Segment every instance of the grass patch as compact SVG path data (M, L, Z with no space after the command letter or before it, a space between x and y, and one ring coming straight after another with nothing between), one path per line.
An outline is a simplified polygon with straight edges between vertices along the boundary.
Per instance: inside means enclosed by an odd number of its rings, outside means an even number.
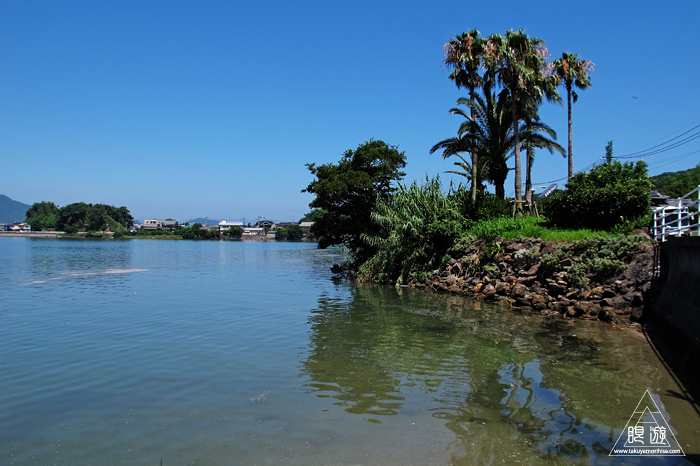
M106 217L108 225L109 228L111 232L115 232L119 231L124 232L128 230L118 222L111 217L111 216L107 215Z
M493 241L499 236L505 240L517 238L540 238L545 241L552 241L572 243L586 238L597 237L613 237L618 235L609 232L586 229L559 229L551 227L545 217L525 217L521 219L514 219L507 217L498 218L480 221L467 231L467 234L482 240Z

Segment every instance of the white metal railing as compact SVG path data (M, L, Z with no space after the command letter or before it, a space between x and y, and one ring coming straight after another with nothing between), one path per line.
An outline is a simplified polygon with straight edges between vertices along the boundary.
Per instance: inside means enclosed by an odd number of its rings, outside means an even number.
M668 236L681 236L685 235L700 236L700 215L697 210L700 210L700 184L697 188L682 197L677 199L677 205L668 205L659 207L653 210L654 222L652 232L656 240L664 242ZM691 212L691 207L695 207L695 212ZM694 195L695 199L690 198Z

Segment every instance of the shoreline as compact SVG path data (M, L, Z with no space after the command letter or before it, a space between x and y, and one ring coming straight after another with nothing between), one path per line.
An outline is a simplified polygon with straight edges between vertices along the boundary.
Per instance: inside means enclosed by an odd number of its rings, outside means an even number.
M470 297L476 301L491 302L507 308L529 308L544 315L561 315L565 317L602 321L611 324L628 324L642 320L642 316L655 302L659 292L655 282L654 265L654 244L646 241L635 244L632 249L614 259L604 258L603 251L597 251L590 257L592 247L587 251L577 250L571 245L532 238L498 241L496 249L482 241L473 243L457 257L453 257L445 268L428 274L411 276L408 281L396 286L420 289L430 292L445 293ZM585 264L596 261L600 269L584 271Z
M40 237L55 238L61 235L57 232L0 232L0 237Z

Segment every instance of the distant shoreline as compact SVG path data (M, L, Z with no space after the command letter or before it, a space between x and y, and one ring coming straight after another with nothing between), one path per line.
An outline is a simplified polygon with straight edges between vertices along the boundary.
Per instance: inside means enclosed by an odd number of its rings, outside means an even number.
M45 237L54 238L59 236L59 233L55 232L0 232L0 237Z

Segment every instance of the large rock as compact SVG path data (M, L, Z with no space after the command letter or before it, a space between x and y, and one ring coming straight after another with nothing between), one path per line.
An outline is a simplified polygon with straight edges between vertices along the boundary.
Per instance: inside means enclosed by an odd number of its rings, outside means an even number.
M482 293L483 293L485 298L488 299L493 299L496 294L496 287L490 284L488 284L482 289Z
M531 305L536 309L541 310L546 308L547 306L546 299L544 296L540 295L534 295L531 301Z
M614 296L616 297L604 298L602 301L603 306L617 309L622 308L628 305L627 301L621 296Z
M502 296L506 295L510 293L511 287L507 282L500 282L496 284L495 289L497 294Z
M519 297L523 297L528 293L528 289L525 285L521 284L516 284L512 289L511 293L511 297L516 298L516 299Z
M600 313L601 309L599 304L591 302L579 302L575 305L575 309L578 315L585 315L596 316Z
M548 292L551 296L557 296L562 295L567 292L566 291L566 286L552 281L553 282L549 282L547 286Z

